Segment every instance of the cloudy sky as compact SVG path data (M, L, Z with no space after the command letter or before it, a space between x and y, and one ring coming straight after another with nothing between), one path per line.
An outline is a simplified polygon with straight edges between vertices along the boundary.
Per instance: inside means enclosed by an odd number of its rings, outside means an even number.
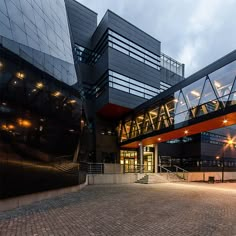
M221 57L230 52L236 48L236 0L147 0L76 0L98 13L98 23L108 8L154 37L161 41L162 52L185 64L186 72L186 76L191 74Z

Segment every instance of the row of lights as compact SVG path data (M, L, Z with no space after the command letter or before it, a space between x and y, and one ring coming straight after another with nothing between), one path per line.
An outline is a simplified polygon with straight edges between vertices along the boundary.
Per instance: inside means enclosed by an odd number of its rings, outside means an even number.
M22 72L17 72L16 75L17 78L21 80L23 80L25 78L25 74ZM42 82L37 82L35 86L36 88L40 90L41 89L43 89L44 85ZM61 96L62 95L61 92L57 91L56 91L52 93L52 96L57 97ZM75 104L76 102L75 98L70 100L66 103L71 104ZM36 92L38 90L34 89L33 88L32 92ZM14 81L14 84L17 84L17 81ZM0 66L1 68L1 64L3 66L0 61Z
M184 134L187 135L189 134L189 131L188 130L184 130ZM228 121L229 120L225 119L223 121L224 124L228 123ZM160 143L161 139L160 137L156 139L158 140L156 141L159 141Z

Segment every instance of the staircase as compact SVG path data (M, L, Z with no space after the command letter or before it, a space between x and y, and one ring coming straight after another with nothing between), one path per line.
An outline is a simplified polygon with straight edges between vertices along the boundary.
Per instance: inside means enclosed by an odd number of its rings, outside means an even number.
M136 181L136 183L147 184L165 183L174 182L183 182L187 181L187 176L188 172L185 170L177 166L175 166L176 170L175 172L172 172L168 169L164 167L159 165L159 166L162 172L163 171L165 172L157 173L149 173L147 174L143 177Z
M136 183L145 184L149 184L164 183L168 183L169 181L165 178L167 177L160 175L162 174L146 174L145 176L140 179L136 181Z

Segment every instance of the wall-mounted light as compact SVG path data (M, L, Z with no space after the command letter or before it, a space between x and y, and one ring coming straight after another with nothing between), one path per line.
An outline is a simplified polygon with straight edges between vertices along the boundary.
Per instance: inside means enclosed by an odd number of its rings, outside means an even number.
M0 60L0 69L4 68L3 67L3 64Z
M62 94L58 91L57 91L53 93L52 92L52 96L53 96L57 97L61 95Z
M26 120L19 118L17 121L20 126L27 128L31 127L32 123L28 120Z
M71 104L75 104L76 102L76 100L74 99L72 99L67 102L67 103Z
M17 78L21 80L23 80L25 78L25 74L22 72L17 72L16 75Z
M189 132L190 131L186 130L185 129L184 134L188 134Z
M156 140L161 141L161 138L160 137Z
M42 82L38 82L37 84L36 82L36 88L41 89L45 86L44 85Z

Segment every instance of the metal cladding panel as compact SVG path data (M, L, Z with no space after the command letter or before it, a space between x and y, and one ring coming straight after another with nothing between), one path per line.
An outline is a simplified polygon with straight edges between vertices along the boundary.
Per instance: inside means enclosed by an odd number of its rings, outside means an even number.
M91 48L91 42L90 40L97 26L97 14L74 0L67 0L65 1L71 32L72 33L74 42L77 43L82 46L87 48Z
M118 89L109 88L109 103L118 105L124 107L132 109L146 101L146 99L121 91L117 90Z
M153 68L143 63L116 50L112 48L109 48L108 50L109 66L108 64L109 69L129 77L141 82L157 88L161 87L160 86L160 71Z
M0 36L12 41L2 40L2 45L20 56L22 50L28 50L28 58L24 57L26 59L31 63L36 58L45 56L46 60L50 60L52 67L48 68L48 73L58 79L70 85L74 84L77 80L74 65L70 36L65 5L64 0L31 0L33 1L21 0L16 1L10 0L2 0L0 4ZM40 69L45 68L47 63L47 62L38 62ZM68 76L66 78L61 76L61 74Z
M118 33L148 50L156 54L160 55L160 48L161 42L146 33L130 23L114 13L112 11L108 10L107 15L108 13L108 27Z

